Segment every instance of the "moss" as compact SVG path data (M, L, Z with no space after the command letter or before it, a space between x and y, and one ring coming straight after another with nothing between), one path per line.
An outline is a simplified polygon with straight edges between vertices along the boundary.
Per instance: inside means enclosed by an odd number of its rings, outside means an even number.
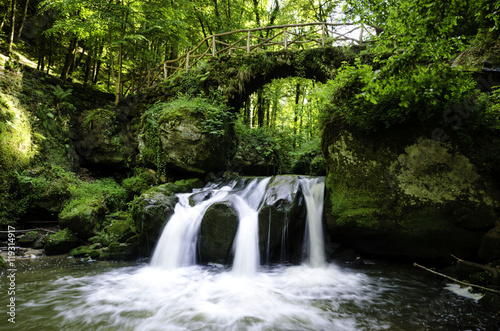
M38 237L38 232L33 230L28 232L19 238L18 243L20 246L25 247L31 247L34 243Z
M8 266L4 259L2 259L4 258L0 256L0 269L7 269L8 267Z
M448 146L433 140L425 139L416 144L405 147L405 154L401 154L396 161L391 164L390 169L391 173L395 175L400 189L406 194L421 200L427 200L438 203L460 199L464 196L468 196L472 199L478 199L473 189L476 187L475 182L480 178L473 166L467 158L460 154L451 154Z
M135 175L131 177L124 179L121 184L124 189L127 190L128 196L128 200L132 200L136 196L138 196L157 183L157 179L155 177L155 173L150 170L142 168L134 170Z
M21 169L29 165L39 150L39 146L35 142L32 126L27 112L15 97L10 95L6 95L0 92L0 165L0 170L12 169L13 170Z
M46 244L45 245L45 255L53 255L64 254L68 252L72 249L79 246L81 242L80 239L69 229L67 228L49 236Z
M92 182L80 182L79 185L71 185L70 190L72 197L70 201L65 205L59 216L59 223L62 228L68 227L73 231L81 238L85 239L89 238L97 232L102 226L105 214L116 211L124 207L126 199L126 190L121 187L113 179L103 179Z

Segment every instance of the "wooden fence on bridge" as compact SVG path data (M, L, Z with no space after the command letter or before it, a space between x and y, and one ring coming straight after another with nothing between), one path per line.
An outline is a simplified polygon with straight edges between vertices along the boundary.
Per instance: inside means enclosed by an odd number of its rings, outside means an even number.
M166 61L154 68L150 69L143 75L139 82L135 82L133 77L128 90L132 92L150 86L159 80L168 79L180 71L186 71L195 66L206 57L216 57L220 55L247 54L264 51L273 51L311 48L312 47L320 47L362 44L365 33L373 36L372 32L364 26L348 23L337 23L315 22L311 23L290 24L238 30L211 35L202 40L197 46L181 55L176 59Z

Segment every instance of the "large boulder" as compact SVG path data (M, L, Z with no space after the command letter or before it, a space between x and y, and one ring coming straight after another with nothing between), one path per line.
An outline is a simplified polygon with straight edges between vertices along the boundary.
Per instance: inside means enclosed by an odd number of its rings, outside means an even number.
M203 217L200 228L199 251L201 262L213 262L227 264L230 262L233 243L238 228L239 222L238 213L230 202L218 202L211 205L206 211Z
M324 132L322 145L327 165L327 202L326 210L328 230L334 240L351 246L360 252L382 256L417 258L446 259L452 254L466 258L476 258L483 234L495 225L495 209L498 205L490 180L464 155L451 142L445 143L419 136L426 130L415 125L407 127L403 125L399 128L377 133L365 133L340 122L328 124Z
M235 136L229 117L229 112L220 105L216 105L205 99L197 98L191 100L179 100L169 103L159 103L152 106L143 116L143 124L138 136L140 159L144 162L153 164L160 170L172 170L184 174L200 175L225 170L225 166L235 153Z
M261 259L262 263L279 262L298 262L300 259L305 226L306 210L303 196L298 177L291 175L285 176L275 176L269 182L264 200L258 216L259 222L259 243Z

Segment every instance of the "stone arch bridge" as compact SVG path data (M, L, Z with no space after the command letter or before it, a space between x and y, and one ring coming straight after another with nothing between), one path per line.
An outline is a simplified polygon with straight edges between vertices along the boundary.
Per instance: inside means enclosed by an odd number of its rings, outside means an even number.
M166 99L171 95L180 92L191 94L202 92L208 93L216 89L221 91L227 99L230 106L238 109L247 97L274 79L296 76L312 79L323 82L333 77L337 69L344 61L352 62L365 43L362 35L371 34L373 29L360 25L317 22L266 27L233 31L209 36L202 41L195 47L174 60L168 60L143 74L138 83L130 82L129 91L136 91L146 88L148 97L157 99L160 95ZM180 71L186 74L179 75Z

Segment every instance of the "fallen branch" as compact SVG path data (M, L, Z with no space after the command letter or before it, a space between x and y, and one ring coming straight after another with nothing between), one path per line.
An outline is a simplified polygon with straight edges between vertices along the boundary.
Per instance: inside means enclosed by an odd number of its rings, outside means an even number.
M495 293L500 294L500 291L485 287L478 285L465 282L456 279L446 275L427 268L416 263L414 263L414 266L416 266L425 270L432 273L448 279L453 281L454 282L467 286L475 287L483 290L488 291Z
M473 267L487 271L491 272L493 277L493 278L497 278L500 270L497 268L473 262L463 260L457 257L452 254L451 256L456 259L459 264L461 263L461 264Z

